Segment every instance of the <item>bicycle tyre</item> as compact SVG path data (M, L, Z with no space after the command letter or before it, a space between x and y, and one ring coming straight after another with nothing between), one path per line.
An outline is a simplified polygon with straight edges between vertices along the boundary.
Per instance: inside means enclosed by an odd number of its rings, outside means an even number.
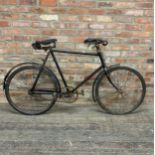
M139 72L132 68L124 66L116 66L118 67L111 68L107 71L107 75L110 76L111 79L115 86L116 86L123 92L118 92L112 85L107 78L104 71L102 75L101 75L96 83L95 92L95 97L97 102L103 110L104 109L106 113L118 115L124 114L128 114L131 113L139 107L142 103L144 99L146 91L146 86L145 81L141 74ZM132 79L127 76L131 75L129 76L133 75L136 81L133 83ZM134 101L132 97L137 97L137 100ZM133 88L136 88L136 84L138 88L137 90ZM123 86L122 82L126 84ZM125 73L128 73L126 77ZM104 86L101 90L102 85ZM123 90L121 90L122 88L120 87L123 87ZM125 79L125 77L126 78L126 82ZM100 96L103 95L105 96ZM127 84L128 82L128 86ZM103 97L103 101L102 99ZM124 102L123 100L124 98Z
M28 89L30 89L31 88L35 78L38 74L40 68L39 66L32 65L28 66L24 66L17 69L10 74L6 81L5 92L6 97L12 108L19 112L26 115L37 115L42 114L48 111L52 108L55 103L57 99L57 95L53 95L53 94L46 96L45 94L38 95L34 95L32 96L28 93ZM50 90L59 91L58 82L56 77L53 72L49 72L46 68L44 68L41 74L37 83L36 87L43 88L47 87L47 82L49 82L51 83L48 83L48 87ZM22 89L22 85L23 87L24 85L23 90ZM17 80L15 79L17 76ZM49 101L48 102L48 103L45 102ZM30 80L32 79L33 81ZM18 87L19 84L19 89ZM26 96L21 96L24 95ZM23 85L22 84L23 81Z

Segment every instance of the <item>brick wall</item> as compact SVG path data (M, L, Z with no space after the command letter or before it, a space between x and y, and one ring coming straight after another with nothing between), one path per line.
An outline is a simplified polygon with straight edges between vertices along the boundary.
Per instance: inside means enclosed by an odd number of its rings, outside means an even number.
M101 37L106 39L109 41L109 45L104 49L108 64L120 63L131 66L139 70L145 78L148 88L147 98L150 103L153 95L152 87L153 89L153 0L117 0L119 1L111 0L88 0L84 1L80 0L0 0L0 76L0 81L2 82L4 76L10 67L21 62L31 60L39 60L39 58L44 56L43 52L36 53L32 50L31 45L32 42L39 39L57 38L58 42L57 46L60 48L66 48L80 50L87 50L87 46L83 45L83 40L88 37ZM82 73L87 73L97 66L99 62L98 59L83 57L79 57L60 55L59 57L63 70L66 74L67 79L76 83L85 77ZM85 88L87 90L84 98L88 99L91 94L91 88L88 83ZM3 95L2 90L0 90L2 97Z

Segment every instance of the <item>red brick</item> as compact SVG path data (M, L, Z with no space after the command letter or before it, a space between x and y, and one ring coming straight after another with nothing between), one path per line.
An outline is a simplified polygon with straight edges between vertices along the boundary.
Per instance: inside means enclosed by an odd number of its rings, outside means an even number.
M112 7L113 6L112 2L99 2L98 5L100 7Z
M15 20L21 18L19 16L21 15L10 13L0 13L0 18L3 19L11 19Z
M0 0L0 4L16 4L16 0Z
M144 15L147 16L152 16L153 18L154 14L153 10L145 10Z
M147 37L151 37L152 35L152 33L148 32L140 32L137 31L133 32L123 32L116 34L116 37L128 38L131 37L136 37L140 38L140 37L144 38Z
M78 34L76 30L77 29L73 30L62 30L58 33L61 35L72 36L77 36Z
M6 36L11 34L16 35L17 35L21 34L22 30L20 29L12 28L14 29L7 29L6 31L6 29L2 31L2 34Z
M152 38L142 38L141 40L140 38L140 43L143 44L148 44L153 45L153 41Z
M15 35L14 38L15 41L29 41L30 39L30 37L26 36L21 36Z
M62 7L54 8L56 7L52 7L45 10L48 10L48 13L58 13L62 14L77 15L88 15L86 14L95 15L102 15L104 14L104 10L102 9L96 8L98 9L94 9L90 8L92 9L88 9L81 7L73 7L75 8L71 7L73 8L67 7L69 8ZM36 11L35 9L34 12Z
M90 64L92 63L88 64L90 63L85 63L84 66L84 68L88 68L95 69L98 67L100 66L97 64Z
M42 22L33 22L32 25L32 27L44 28L48 27L48 23Z
M144 15L144 11L142 10L133 10L129 9L131 10L124 10L123 13L124 15L133 16L143 16Z
M127 63L136 64L136 63L140 63L140 64L144 63L144 59L132 58L131 59L127 59Z
M37 4L37 0L20 0L19 3L19 4L24 5L36 5Z
M119 2L115 1L117 2L113 2L113 7L116 8L133 8L135 5L135 3L131 2Z
M80 36L89 36L94 34L94 31L92 31L88 29L86 30L79 30L78 33Z
M42 14L51 13L49 9L48 11L48 8L34 7L32 7L30 11L31 12L37 14Z
M151 18L139 17L140 18L136 18L135 21L136 23L143 24L148 24L153 23L153 18Z
M87 9L79 8L72 8L64 11L66 11L66 13L71 14L80 15L83 14L81 15L86 14L88 13L88 10Z
M90 24L89 27L91 29L104 29L105 27L105 25L104 24L100 24L94 23L96 24Z
M147 9L152 8L153 10L153 3L137 3L137 7L142 8L146 8Z
M138 39L128 39L127 42L129 44L139 44L140 42L140 40Z
M154 27L153 25L145 25L144 27L144 31L152 31L153 33Z
M102 9L90 9L89 11L88 9L88 14L97 15L102 15L106 12Z
M69 12L68 9L67 9L64 7L50 7L42 10L41 8L41 11L43 11L54 14L71 14L67 12Z
M68 49L74 49L74 47L75 49L74 44L70 43L62 43L58 42L57 45L58 47ZM64 61L66 61L66 60L67 59L63 60ZM67 61L67 62L68 62L69 61ZM75 62L75 61L74 60L74 62Z
M34 28L35 29L29 28L26 29L25 28L22 34L25 35L41 35L41 33L40 29Z
M10 6L8 5L7 7L3 5L0 5L0 12L6 12L13 13L11 12L16 13L30 13L31 11L31 7L25 6L20 6L22 5L18 6L17 5L15 6Z
M119 30L120 28L120 30L124 29L124 24L114 23L107 23L109 24L105 24L105 29L112 29Z
M120 15L124 12L122 10L118 9L107 9L105 12L105 14L114 15Z
M78 1L80 7L92 8L96 7L96 2L94 1L84 1L79 3Z
M131 2L121 2L118 1L114 2L99 2L98 6L99 4L99 7L108 7L113 8L111 7L116 8L133 8L135 5L135 3Z
M56 6L57 2L57 0L40 0L40 4L44 6L47 6L51 7L52 6Z
M84 1L70 0L59 0L59 5L61 6L65 6L69 7L67 6L72 7L90 7L88 8L96 7L96 3L92 1Z
M6 21L0 21L0 27L8 27L9 25L10 24Z
M78 17L80 18L80 22L81 21L89 22L96 21L96 16L86 15L88 16L84 15L86 16L82 16Z
M129 50L129 45L126 45L122 44L120 45L116 45L112 47L112 50L119 50L117 51L124 50L122 51L126 50Z
M12 40L12 36L1 36L0 39L0 41L11 41Z
M138 25L128 24L125 26L127 30L136 31L140 31L142 29L141 26L142 25Z
M40 20L40 17L38 15L32 14L20 14L20 18L26 20Z
M154 35L152 33L148 32L135 32L131 35L134 37L142 38L140 37L144 38L151 37Z
M74 15L61 15L60 17L60 21L79 21L79 20L78 16Z
M15 27L30 27L31 26L31 22L17 21L18 22L14 22L11 24Z
M113 20L118 23L131 23L135 20L134 19L133 17L125 16L113 16Z
M55 36L59 35L59 31L57 30L47 29L47 28L41 32L43 33L41 34L51 36Z
M117 58L116 57L115 62L119 64L126 63L126 59L122 58Z
M70 29L84 29L88 28L88 24L86 23L66 23L64 24L65 28Z
M116 33L116 37L128 38L132 36L132 33L130 32L121 32L117 34Z
M149 47L145 45L131 45L130 50L133 51L145 51L149 50Z
M78 36L80 37L75 37L71 38L73 37L70 38L70 42L79 43L83 43L83 42L85 38L84 36Z

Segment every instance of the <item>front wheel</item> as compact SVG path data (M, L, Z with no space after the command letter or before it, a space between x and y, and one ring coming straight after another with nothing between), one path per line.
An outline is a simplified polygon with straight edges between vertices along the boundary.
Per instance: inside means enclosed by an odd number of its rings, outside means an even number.
M35 88L33 92L31 92L31 89L38 74L40 69L40 66L30 65L31 66L27 66L21 67L17 69L7 78L5 90L5 94L7 99L9 103L14 109L23 114L30 115L35 115L42 114L49 110L54 104L56 100L56 95L52 92L56 92L58 91L58 87L57 82L55 75L50 72L45 68L43 70L39 78Z
M140 73L133 69L128 67L122 66L117 66L119 67L112 68L107 71L107 76L105 73L100 76L96 84L95 90L96 98L96 99L98 103L107 113L120 115L118 114L127 114L132 112L138 108L140 106L144 99L146 91L146 87L145 82L143 78ZM110 80L107 78L108 76Z

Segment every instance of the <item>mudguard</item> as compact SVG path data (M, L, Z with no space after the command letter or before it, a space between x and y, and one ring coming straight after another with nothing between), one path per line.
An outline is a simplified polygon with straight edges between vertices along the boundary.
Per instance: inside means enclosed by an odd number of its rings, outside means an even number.
M5 84L7 79L12 72L19 67L26 65L34 65L38 63L26 62L25 63L21 63L14 66L7 72L4 78L3 83L3 91L5 88Z
M21 63L11 68L7 73L4 78L3 83L3 90L5 90L6 82L7 84L7 79L11 74L12 73L17 69L20 67L27 66L27 65L31 65L35 66L33 65L40 67L38 66L42 66L40 64L31 62L24 62L26 63ZM61 92L61 86L59 81L57 77L53 72L53 71L49 69L49 68L45 66L44 68L53 76L54 76L55 79L58 85L58 89L60 89L57 91Z
M94 81L92 87L92 97L94 102L96 102L96 97L95 92L96 84L100 76L101 76L106 73L105 72L103 69L97 76ZM116 67L120 66L120 64L115 64L117 65L112 65L108 67L107 68L106 70L108 71L109 70Z

